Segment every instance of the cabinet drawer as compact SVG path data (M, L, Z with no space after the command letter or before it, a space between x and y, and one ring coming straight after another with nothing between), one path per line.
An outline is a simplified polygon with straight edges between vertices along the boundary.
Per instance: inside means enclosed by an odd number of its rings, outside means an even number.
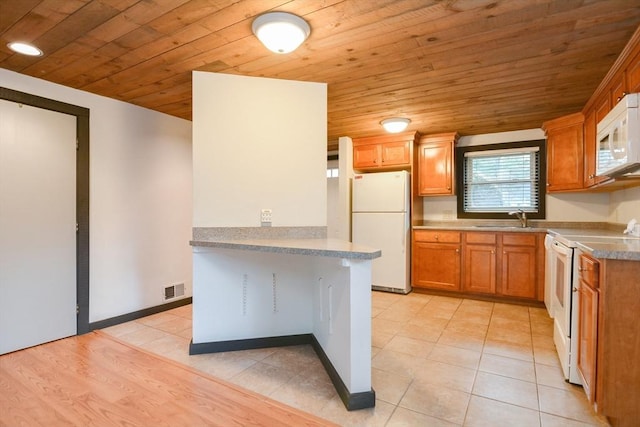
M469 244L496 244L497 237L496 234L492 233L466 232L465 237L465 242Z
M425 230L414 230L414 240L422 242L450 243L460 243L461 239L461 232L453 231Z
M504 233L502 237L502 241L503 245L529 246L536 246L536 235L532 233Z
M583 254L580 256L579 273L581 278L586 284L595 289L599 288L599 262L593 258L587 255Z

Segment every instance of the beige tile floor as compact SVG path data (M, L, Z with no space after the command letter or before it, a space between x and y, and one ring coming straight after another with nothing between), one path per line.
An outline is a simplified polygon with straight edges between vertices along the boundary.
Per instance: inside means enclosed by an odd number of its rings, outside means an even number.
M544 427L606 425L606 421L592 412L581 387L567 384L562 377L552 338L552 322L545 309L412 293L407 296L374 291L372 305L372 381L377 400L375 409L347 412L310 345L188 356L188 347L191 336L191 306L186 306L108 328L103 331L130 343L345 426L540 426Z

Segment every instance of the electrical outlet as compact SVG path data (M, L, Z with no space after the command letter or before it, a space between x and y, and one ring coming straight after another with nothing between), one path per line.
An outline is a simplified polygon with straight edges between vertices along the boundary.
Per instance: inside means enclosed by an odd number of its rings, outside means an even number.
M261 209L260 220L262 228L263 227L270 227L272 224L272 210L270 209Z

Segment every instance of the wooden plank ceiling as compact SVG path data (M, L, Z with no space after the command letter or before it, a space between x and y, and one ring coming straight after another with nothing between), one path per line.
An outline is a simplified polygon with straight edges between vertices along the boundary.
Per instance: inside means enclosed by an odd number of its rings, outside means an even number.
M340 135L355 137L382 134L378 121L389 116L404 116L413 120L409 128L425 134L454 131L467 135L536 128L545 120L581 110L640 23L640 2L634 0L197 0L0 0L0 67L191 120L191 71L195 70L328 83L328 135L330 148ZM288 11L304 17L313 29L309 38L296 52L278 56L265 49L250 31L254 17L267 11ZM32 41L46 53L42 57L32 58L12 53L5 45L12 41Z

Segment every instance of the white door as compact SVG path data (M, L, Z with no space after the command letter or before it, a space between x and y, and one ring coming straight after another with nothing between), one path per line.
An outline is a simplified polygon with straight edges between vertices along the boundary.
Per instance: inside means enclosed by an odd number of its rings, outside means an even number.
M76 334L76 117L43 109L18 104L0 99L0 355L9 352Z
M395 289L406 293L410 290L409 279L409 255L408 246L409 231L407 215L402 213L354 213L352 225L353 243L365 245L375 249L382 249L382 256L373 260L372 265L372 286Z

